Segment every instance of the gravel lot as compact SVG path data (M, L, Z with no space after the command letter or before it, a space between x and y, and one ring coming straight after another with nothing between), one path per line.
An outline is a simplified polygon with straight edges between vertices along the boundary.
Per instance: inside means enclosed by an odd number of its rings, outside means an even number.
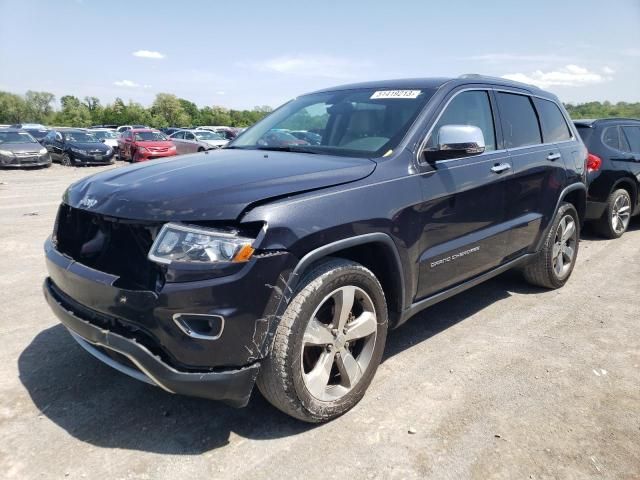
M104 168L67 168L56 165L48 169L29 171L0 171L0 251L4 254L0 280L0 477L10 479L55 478L137 479L170 478L354 478L536 478L640 478L640 221L633 222L631 231L618 241L602 240L586 232L573 276L566 287L558 291L545 291L527 286L515 272L506 274L428 310L390 334L385 359L365 398L353 411L328 425L314 426L299 423L271 408L256 391L248 407L238 410L213 402L174 396L131 379L99 363L77 346L46 306L40 290L45 273L42 245L52 227L58 202L68 183Z

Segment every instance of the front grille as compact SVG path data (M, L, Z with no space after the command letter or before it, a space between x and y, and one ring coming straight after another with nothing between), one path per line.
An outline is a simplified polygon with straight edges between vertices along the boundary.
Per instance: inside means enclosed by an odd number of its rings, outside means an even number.
M15 156L19 158L38 157L39 157L39 152L35 151L33 152L23 152L15 153Z
M148 223L138 223L112 218L73 208L63 204L58 215L56 237L58 250L84 265L103 272L118 276L116 287L137 290L156 290L164 281L162 268L147 259L147 254L161 225Z

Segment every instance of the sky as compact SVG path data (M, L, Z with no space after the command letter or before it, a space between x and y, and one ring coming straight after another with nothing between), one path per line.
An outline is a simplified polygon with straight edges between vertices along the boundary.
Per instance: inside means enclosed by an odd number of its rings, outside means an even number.
M531 2L503 1L390 1L328 0L311 2L282 0L203 1L39 0L0 0L0 90L23 94L28 90L49 91L56 95L97 96L105 105L117 97L150 105L158 92L172 93L203 106L218 105L238 109L264 105L277 106L305 92L341 84L380 79L458 75L469 72L500 76L536 84L557 94L564 102L605 101L640 101L640 0L539 0Z

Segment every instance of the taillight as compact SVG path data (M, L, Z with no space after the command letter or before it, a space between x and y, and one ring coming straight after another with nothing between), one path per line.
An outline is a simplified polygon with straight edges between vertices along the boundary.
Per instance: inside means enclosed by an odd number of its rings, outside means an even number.
M600 168L602 164L602 162L601 158L596 155L589 153L587 159L587 171L590 172L598 171Z

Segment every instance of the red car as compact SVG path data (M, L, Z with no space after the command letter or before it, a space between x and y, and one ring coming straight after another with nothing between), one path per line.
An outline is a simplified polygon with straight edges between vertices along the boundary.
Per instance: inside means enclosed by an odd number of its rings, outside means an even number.
M172 156L176 155L177 153L175 144L165 135L160 131L152 129L131 129L122 133L118 140L119 152L119 159L134 162L139 162L157 158Z

